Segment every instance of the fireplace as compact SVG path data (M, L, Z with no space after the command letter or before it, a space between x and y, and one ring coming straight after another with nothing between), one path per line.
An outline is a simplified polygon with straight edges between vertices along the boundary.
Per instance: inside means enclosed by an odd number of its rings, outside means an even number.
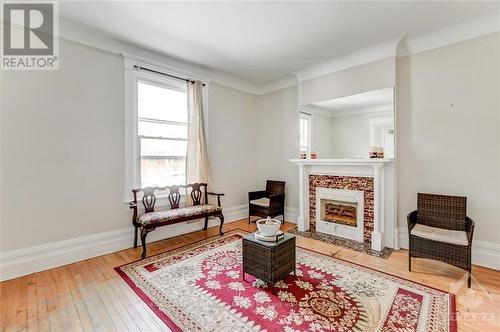
M395 161L381 158L367 159L295 159L289 160L299 167L299 214L297 218L298 231L333 233L339 235L349 233L348 238L355 237L357 241L371 244L371 249L375 251L382 251L384 247L399 249L399 237L396 219ZM324 220L320 221L321 217L320 201L316 189L322 190L322 188L344 190L351 191L351 199L324 197L328 199L349 202L357 202L356 215L356 226L349 226ZM352 192L357 192L364 196L364 200L352 199ZM364 238L359 232L361 227L364 227ZM338 232L340 228L343 232ZM356 230L355 235L352 230Z
M327 199L321 199L320 202L321 208L321 212L320 219L326 222L330 222L345 225L347 226L356 227L356 219L357 203L353 203L333 200Z
M353 240L360 242L364 242L364 192L359 190L341 189L319 187L315 188L316 209L315 213L316 217L316 232L328 234Z

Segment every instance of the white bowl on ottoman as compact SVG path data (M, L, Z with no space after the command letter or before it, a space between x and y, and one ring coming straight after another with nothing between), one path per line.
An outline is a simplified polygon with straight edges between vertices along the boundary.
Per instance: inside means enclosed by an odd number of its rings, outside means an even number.
M256 224L258 229L263 236L269 237L276 236L278 233L281 225L281 221L276 219L271 219L269 216L267 219L263 219L257 220Z

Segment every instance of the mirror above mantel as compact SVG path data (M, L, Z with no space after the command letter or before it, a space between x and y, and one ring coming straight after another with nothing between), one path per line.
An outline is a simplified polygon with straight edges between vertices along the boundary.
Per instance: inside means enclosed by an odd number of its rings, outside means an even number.
M312 155L319 159L343 159L370 158L370 153L379 152L378 157L382 156L387 159L394 159L395 132L394 119L394 90L392 86L360 93L307 104L300 107L300 153L306 153L309 159Z

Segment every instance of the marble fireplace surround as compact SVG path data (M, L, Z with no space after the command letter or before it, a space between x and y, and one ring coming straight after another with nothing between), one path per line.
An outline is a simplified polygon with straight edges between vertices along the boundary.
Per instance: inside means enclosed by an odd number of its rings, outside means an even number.
M385 247L399 249L397 226L395 219L396 213L395 176L394 161L386 159L293 159L289 161L299 166L299 216L297 222L298 230L315 232L316 228L316 188L326 188L360 190L364 192L364 221L365 225L364 234L364 242L371 242L372 250L381 251Z

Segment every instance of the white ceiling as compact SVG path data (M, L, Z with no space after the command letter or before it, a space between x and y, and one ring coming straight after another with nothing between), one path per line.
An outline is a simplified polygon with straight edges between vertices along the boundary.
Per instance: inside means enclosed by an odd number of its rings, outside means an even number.
M361 49L404 36L416 36L493 13L498 12L499 2L451 2L411 2L407 1L389 2L368 1L363 2L207 2L123 1L66 1L60 3L59 13L63 16L107 32L124 41L182 59L225 72L252 83L260 84L281 78L300 69Z
M341 97L325 101L317 102L309 105L327 112L333 115L361 113L365 111L378 112L385 112L393 109L393 87L385 88L384 89L374 90L353 95Z

